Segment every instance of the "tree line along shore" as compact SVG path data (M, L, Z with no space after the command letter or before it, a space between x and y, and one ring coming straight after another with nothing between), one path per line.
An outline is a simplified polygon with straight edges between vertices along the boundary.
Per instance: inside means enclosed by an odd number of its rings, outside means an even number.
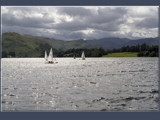
M80 57L83 50L85 52L85 56L88 57L158 57L158 45L155 45L149 46L145 44L141 44L143 45L130 46L126 46L116 49L109 50L105 50L102 48L93 48L85 49L87 48L81 49L75 49L75 48L67 50L61 50L53 49L53 53L54 57L71 57L75 56L76 57ZM30 54L30 52L26 53L17 54L13 51L3 51L2 49L2 58L19 57L44 57L44 52L46 49L49 53L50 46L46 44L47 45L41 45L37 48L36 48L38 52L41 52L38 54Z

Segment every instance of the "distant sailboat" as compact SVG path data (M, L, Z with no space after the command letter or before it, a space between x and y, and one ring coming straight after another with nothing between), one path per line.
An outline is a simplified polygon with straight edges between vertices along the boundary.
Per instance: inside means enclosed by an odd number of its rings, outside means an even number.
M75 53L74 52L73 57L75 60L76 58Z
M55 57L54 62L54 63L58 63Z
M51 48L48 58L48 63L53 63L53 53L52 48Z
M45 49L45 62L49 61L48 60L47 51Z
M83 61L84 59L85 61L85 55L83 50L81 57Z

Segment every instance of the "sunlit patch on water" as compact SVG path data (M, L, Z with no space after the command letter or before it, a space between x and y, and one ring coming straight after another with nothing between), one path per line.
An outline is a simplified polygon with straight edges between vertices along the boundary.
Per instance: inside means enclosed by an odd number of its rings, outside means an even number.
M3 58L2 61L2 111L158 111L158 104L159 100L158 93L158 58L88 58L83 61L79 59L67 58L57 58L58 64L45 64L43 58Z

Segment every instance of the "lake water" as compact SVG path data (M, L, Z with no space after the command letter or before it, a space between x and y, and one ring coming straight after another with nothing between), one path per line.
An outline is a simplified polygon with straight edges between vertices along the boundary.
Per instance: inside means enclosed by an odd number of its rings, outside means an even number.
M57 58L58 64L45 64L43 58L3 58L2 61L2 111L158 111L158 103L159 99L158 94L158 58L138 58L88 58L85 60L80 60L80 58L72 59L74 58Z

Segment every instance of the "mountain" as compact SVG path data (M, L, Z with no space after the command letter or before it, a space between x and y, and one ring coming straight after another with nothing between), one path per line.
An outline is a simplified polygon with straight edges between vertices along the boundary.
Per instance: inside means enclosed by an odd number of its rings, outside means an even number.
M159 40L157 36L156 38L146 38L135 40L131 40L124 45L134 46L139 44L140 45L144 43L150 46L154 45L158 45L159 44Z
M56 51L59 50L65 50L75 48L99 48L100 46L95 44L89 43L83 40L77 40L69 41L57 40L53 38L37 37L38 36L23 35L13 32L2 33L2 49L3 55L5 54L18 57L39 57L44 55L44 51L46 50L49 51L52 46L54 53L58 52Z
M55 54L59 51L64 50L66 50L74 48L99 48L101 47L107 50L108 49L120 48L124 46L134 46L139 44L140 45L144 43L145 43L150 46L153 45L158 45L158 38L146 38L137 40L133 40L125 38L107 38L92 40L81 40L83 39L69 41L59 40L52 38L39 37L37 36L23 35L13 32L2 33L2 51L3 56L7 56L26 57L39 57L44 55L44 51L46 50L49 51L51 47L52 47Z
M102 48L107 49L122 48L120 47L124 46L124 43L126 43L130 41L131 40L124 38L126 39L116 38L104 38L102 39L90 40L86 40L87 43L93 44L97 44L101 46Z
M147 38L135 40L133 40L125 38L107 38L92 40L86 40L87 43L100 45L101 47L107 50L108 49L120 48L124 46L134 46L139 44L140 45L144 43L150 46L154 45L158 45L158 37L156 38Z
M66 41L62 40L58 40L50 38L43 38L43 40L49 44L54 48L58 50L66 50L74 48L98 48L102 46L96 44L88 43L84 40L80 39L78 40Z

